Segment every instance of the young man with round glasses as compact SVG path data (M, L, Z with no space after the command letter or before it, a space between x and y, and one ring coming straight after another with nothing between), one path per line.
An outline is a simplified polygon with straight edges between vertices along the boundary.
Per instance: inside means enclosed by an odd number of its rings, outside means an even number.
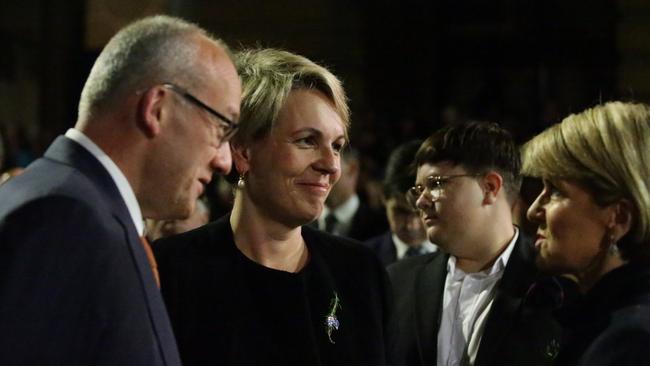
M397 364L414 365L544 365L552 364L559 338L558 327L551 319L552 301L531 301L529 290L538 278L531 241L513 225L511 211L521 185L519 153L510 134L496 124L480 122L468 122L443 128L432 135L420 146L415 159L417 170L415 185L407 193L409 200L420 212L429 240L440 246L440 252L408 259L388 267L396 296L396 320L400 330L397 342Z

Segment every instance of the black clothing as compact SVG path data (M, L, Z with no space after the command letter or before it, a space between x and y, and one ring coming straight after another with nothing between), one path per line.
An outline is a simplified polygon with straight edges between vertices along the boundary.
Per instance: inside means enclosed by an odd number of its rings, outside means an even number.
M301 231L310 252L310 262L297 274L267 268L249 259L236 248L227 216L217 221L190 232L158 241L154 245L162 284L161 288L177 339L184 366L201 365L386 365L386 342L389 306L387 277L381 265L372 253L355 242L305 227ZM332 310L332 301L337 295L342 305L335 313L341 327L332 331L332 344L327 335L326 317Z
M628 264L611 271L601 278L579 303L571 307L560 309L557 313L557 318L566 329L562 347L557 360L557 365L603 366L610 365L622 366L627 365L650 365L650 268L646 265Z
M531 241L520 232L501 279L496 286L496 293L485 326L474 366L514 366L551 365L559 347L560 337L560 326L554 321L552 312L557 306L554 296L539 296L540 293L553 292L553 280L540 276L534 264L534 253ZM388 267L395 297L395 316L399 332L396 340L397 364L413 366L437 365L437 340L443 308L443 299L449 254L438 252L401 260Z

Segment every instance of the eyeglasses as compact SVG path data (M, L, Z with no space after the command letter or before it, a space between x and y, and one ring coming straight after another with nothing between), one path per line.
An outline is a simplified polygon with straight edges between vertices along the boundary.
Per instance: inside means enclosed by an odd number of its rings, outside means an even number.
M431 197L431 201L436 201L443 197L445 191L445 187L450 180L462 177L478 177L483 175L481 174L460 174L458 175L454 175L440 176L434 175L426 177L423 185L421 184L412 187L407 191L406 198L410 205L417 208L417 201L427 189L429 192Z
M219 121L223 132L220 143L228 141L236 132L239 126L239 125L207 105L181 87L171 83L164 83L163 86L164 87L175 92L186 99L190 103L203 109Z

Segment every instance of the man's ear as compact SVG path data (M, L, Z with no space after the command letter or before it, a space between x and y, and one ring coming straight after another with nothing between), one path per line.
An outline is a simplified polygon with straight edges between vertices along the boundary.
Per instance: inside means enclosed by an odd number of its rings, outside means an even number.
M616 241L620 240L624 236L631 230L634 220L634 205L627 199L623 198L611 205L611 213L607 225L610 233Z
M483 177L481 181L484 194L484 204L491 204L495 203L498 195L503 187L503 180L502 176L498 173L494 171L488 171Z
M161 130L161 125L163 118L167 116L169 110L164 108L166 99L171 95L168 90L160 86L156 86L149 89L141 95L138 105L137 116L138 128L142 130L145 135L150 138L157 136Z
M241 175L243 175L250 170L250 150L244 147L240 144L231 141L230 144L233 162L238 173Z

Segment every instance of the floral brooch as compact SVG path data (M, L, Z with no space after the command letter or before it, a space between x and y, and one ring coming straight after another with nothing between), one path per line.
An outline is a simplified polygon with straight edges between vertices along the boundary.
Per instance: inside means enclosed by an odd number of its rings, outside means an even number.
M339 300L338 294L334 291L333 297L330 301L329 311L325 318L325 325L326 333L331 344L336 344L332 338L332 334L334 331L339 329L340 324L338 319L336 313L341 307L340 298Z

